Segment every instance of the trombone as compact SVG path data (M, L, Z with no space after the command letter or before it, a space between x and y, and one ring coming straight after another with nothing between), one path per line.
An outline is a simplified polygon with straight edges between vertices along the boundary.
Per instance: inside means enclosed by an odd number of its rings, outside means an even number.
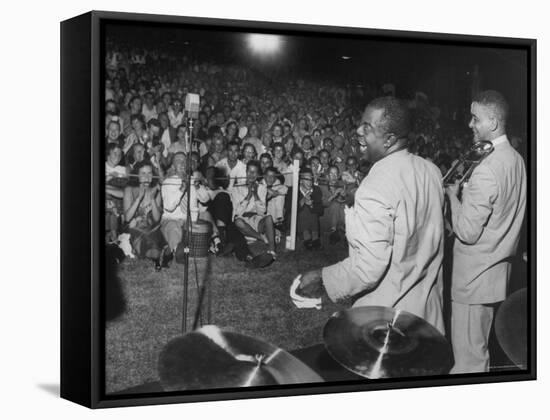
M479 141L474 143L467 152L461 155L443 177L443 185L446 186L454 184L458 169L461 164L464 164L467 168L458 180L458 197L461 201L461 194L463 185L469 180L475 168L488 156L493 152L494 147L491 141ZM445 199L444 212L447 228L452 235L452 218L450 212L450 205L447 197Z
M493 152L494 147L491 141L478 141L472 145L470 149L462 155L456 161L443 177L443 182L444 186L455 184L458 167L463 163L467 168L459 179L458 182L460 189L469 179L474 169L489 155Z

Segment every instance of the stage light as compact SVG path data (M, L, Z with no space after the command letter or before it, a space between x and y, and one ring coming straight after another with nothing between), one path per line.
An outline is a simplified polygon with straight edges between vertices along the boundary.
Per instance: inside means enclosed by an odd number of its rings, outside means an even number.
M276 35L254 34L250 34L248 38L248 44L251 50L256 53L261 54L267 55L272 54L278 51L280 47L281 43L281 38Z

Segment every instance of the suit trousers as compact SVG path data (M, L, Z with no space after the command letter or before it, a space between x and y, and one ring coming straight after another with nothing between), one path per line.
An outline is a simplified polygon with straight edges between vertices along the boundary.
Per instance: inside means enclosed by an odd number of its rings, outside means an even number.
M455 363L450 373L466 373L489 372L489 353L488 348L489 336L493 319L494 311L492 306L480 304L466 304L452 301L451 333L452 345L454 355Z

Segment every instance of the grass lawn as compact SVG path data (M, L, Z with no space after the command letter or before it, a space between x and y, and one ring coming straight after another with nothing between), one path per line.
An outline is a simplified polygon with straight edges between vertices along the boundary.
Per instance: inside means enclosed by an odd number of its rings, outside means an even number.
M222 257L197 260L199 276L208 268L212 287L212 324L260 339L287 350L292 350L322 342L322 330L330 315L341 307L331 303L325 305L321 310L311 309L296 309L289 297L289 288L293 280L299 273L336 262L347 256L347 247L340 243L336 246L325 246L325 250L315 251L298 250L293 252L281 252L277 261L267 268L256 270L248 269L233 257ZM150 381L158 381L157 366L159 352L170 339L181 334L183 275L183 265L173 263L171 267L156 273L150 261L126 259L119 267L119 276L125 303L125 312L107 324L106 333L106 393L115 392ZM198 296L193 263L190 272L187 326L191 329ZM202 320L206 323L206 309Z

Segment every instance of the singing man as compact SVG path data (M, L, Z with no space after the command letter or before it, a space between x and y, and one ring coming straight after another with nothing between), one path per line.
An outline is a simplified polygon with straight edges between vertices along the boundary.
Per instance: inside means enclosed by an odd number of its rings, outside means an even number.
M349 245L349 257L334 265L304 273L298 293L310 297L320 297L326 292L331 300L354 299L354 306L385 306L404 310L423 318L443 333L442 298L443 219L443 188L441 174L436 166L424 159L410 153L407 149L407 139L410 128L409 111L404 103L392 97L382 97L369 102L362 116L361 124L357 130L361 153L373 164L371 169L356 191L354 206L345 210L345 221L346 235Z

